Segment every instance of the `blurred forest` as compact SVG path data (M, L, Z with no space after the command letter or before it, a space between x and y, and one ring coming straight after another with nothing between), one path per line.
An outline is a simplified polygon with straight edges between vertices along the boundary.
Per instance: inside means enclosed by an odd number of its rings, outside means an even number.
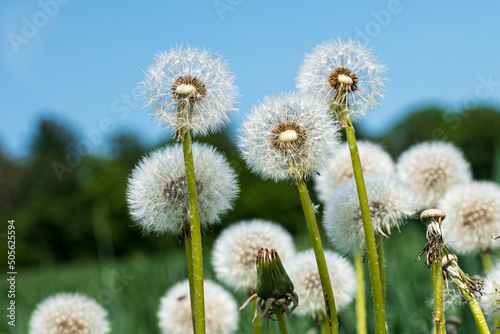
M129 216L125 198L127 179L132 169L141 158L156 147L146 147L135 134L114 132L106 141L107 153L98 155L86 154L82 147L83 139L77 136L71 125L46 117L39 122L32 138L27 158L20 160L13 159L0 151L0 177L2 185L0 192L0 207L5 220L16 219L17 264L58 263L77 260L98 259L111 259L136 252L151 253L179 246L174 236L141 236L140 229L134 225ZM410 146L422 141L443 140L456 144L463 152L472 165L475 179L489 179L500 181L500 114L497 110L482 108L451 114L439 108L426 108L413 112L382 137L370 138L358 129L357 137L380 143L395 159ZM230 224L243 219L260 218L272 220L280 223L296 236L304 234L303 216L298 195L287 183L266 182L249 172L240 157L229 132L195 140L211 143L224 153L239 176L241 194L232 211L223 218L223 226L215 226L215 233L208 232L204 240L205 245L210 245L219 231ZM310 184L309 189L314 202L318 202ZM5 242L0 242L0 248L5 248ZM161 145L171 143L165 140Z

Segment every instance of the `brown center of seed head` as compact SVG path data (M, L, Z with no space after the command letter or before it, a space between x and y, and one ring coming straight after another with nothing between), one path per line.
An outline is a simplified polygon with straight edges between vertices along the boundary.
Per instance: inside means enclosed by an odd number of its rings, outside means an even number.
M163 194L164 198L172 203L178 200L187 201L188 199L187 187L187 183L186 176L184 175L177 179L169 182L166 184L163 190ZM198 196L202 192L204 187L202 182L196 179L196 186Z
M343 67L338 67L329 75L328 82L331 87L336 90L341 90L345 92L353 92L357 90L358 79L356 75L359 71L355 73L351 73L350 69Z
M58 322L56 326L56 334L77 334L84 333L85 325L77 319L70 317L65 317L65 318Z
M307 139L307 135L306 130L295 122L284 122L272 129L271 140L273 147L279 150L296 150L303 146Z
M478 225L483 226L490 225L493 220L493 215L492 210L485 206L474 206L466 209L462 212L462 217L463 225L467 227L474 228Z
M195 76L187 75L185 76L181 76L176 79L171 89L172 91L173 97L175 100L180 99L189 99L190 102L201 100L206 94L206 85L199 79Z

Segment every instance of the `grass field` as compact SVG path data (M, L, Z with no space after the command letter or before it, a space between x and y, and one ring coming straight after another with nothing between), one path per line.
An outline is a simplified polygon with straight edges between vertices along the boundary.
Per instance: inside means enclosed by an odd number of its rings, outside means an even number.
M160 333L156 314L158 309L160 299L173 284L186 278L184 247L180 244L174 252L151 254L137 254L115 261L105 260L85 263L75 262L59 266L19 267L16 285L16 328L9 326L5 320L0 323L0 333L28 333L28 324L31 313L36 305L45 298L58 292L80 292L94 298L108 310L113 334L149 334ZM427 306L432 294L430 270L425 268L422 262L414 262L425 243L425 232L423 224L413 221L401 229L401 233L394 232L389 239L383 241L386 259L387 291L387 319L390 333L431 333L432 325L432 307ZM448 311L447 315L452 313L462 318L464 323L458 333L477 333L468 305L458 305L453 312ZM289 333L319 333L319 328L312 320L295 316L294 324L288 323ZM340 333L355 333L354 303L339 313ZM472 275L481 273L482 269L479 256L459 257L459 263L465 271ZM238 333L252 333L251 318L251 309L247 308L241 312ZM210 263L211 249L205 249L204 257L206 278L215 279ZM307 237L302 236L295 240L300 250L308 247ZM369 332L373 332L373 313L369 303L367 312L368 316ZM238 304L242 304L246 298L242 293L235 293ZM272 322L270 330L262 332L277 333L277 326ZM0 295L6 296L4 284ZM177 242L172 238L167 238L165 242ZM371 296L367 290L367 301L370 303Z

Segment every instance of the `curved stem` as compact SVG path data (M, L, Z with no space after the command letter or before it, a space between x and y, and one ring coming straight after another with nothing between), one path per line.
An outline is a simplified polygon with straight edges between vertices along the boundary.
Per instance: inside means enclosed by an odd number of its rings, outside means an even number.
M356 303L357 334L367 334L366 311L365 286L364 280L363 255L356 255L354 261L357 280Z
M190 231L192 248L192 266L193 274L194 296L193 294L194 302L195 334L205 334L204 290L203 273L203 262L202 251L201 230L197 194L197 190L195 176L195 171L190 132L186 132L183 142L183 150L185 166L189 205L189 211Z
M383 246L381 236L378 234L376 234L375 237L376 246L377 250L377 255L379 267L380 276L382 287L382 292L384 299L384 306L385 304L385 296L386 298L385 291L385 265L383 251Z
M317 264L325 302L325 309L326 317L329 327L329 333L338 333L338 323L334 297L332 286L327 266L323 248L311 200L310 199L308 191L304 181L300 181L297 185L299 192L303 209L307 224Z
M260 313L259 307L257 304L257 298L255 298L253 304L253 313L251 314L256 314L255 320L253 322L253 333L256 334L261 334L261 330Z
M482 261L485 274L488 274L491 270L493 266L490 254L492 253L489 251L482 251L481 254Z
M462 294L464 297L468 302L469 307L474 318L475 322L480 334L490 334L490 332L483 313L478 303L475 298L468 293L468 291L463 291L463 289L462 288L463 293Z
M344 113L343 117L345 124L346 135L350 151L353 168L361 210L368 260L371 284L375 315L376 328L375 332L379 334L383 334L387 333L385 319L385 307L383 289L381 278L375 238L372 225L368 199L361 166L354 130L350 117L348 113Z
M285 318L284 313L282 310L278 310L278 312L276 312L276 315L279 328L280 334L288 334L286 323L286 319Z
M445 323L444 311L443 304L442 287L443 283L442 268L441 264L437 264L431 263L432 280L433 284L434 308L434 322L436 331L434 332L437 334L446 334Z

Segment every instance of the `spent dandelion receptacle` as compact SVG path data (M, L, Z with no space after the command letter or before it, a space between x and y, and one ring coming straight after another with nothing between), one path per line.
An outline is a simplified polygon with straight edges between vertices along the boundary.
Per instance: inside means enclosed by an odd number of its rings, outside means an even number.
M29 329L29 334L50 334L59 333L63 334L67 333L76 334L105 334L110 332L110 325L107 319L107 311L99 304L94 300L84 295L76 293L59 293L42 301L37 307L30 318Z
M186 177L182 147L179 145L175 145L156 150L141 160L129 177L127 191L127 199L131 215L145 233L155 232L159 234L167 233L175 234L181 239L189 236L189 210ZM231 209L239 190L235 174L224 157L213 148L204 144L193 144L194 159L196 163L195 171L201 224L202 228L211 229L212 225L220 221L220 216Z
M238 92L234 84L234 77L230 72L227 64L222 60L220 56L198 48L189 46L171 48L168 52L161 52L155 55L155 61L145 72L146 76L142 84L142 93L148 107L153 108L155 120L170 128L174 129L176 138L183 139L186 131L190 130L195 135L204 135L221 127L228 119L228 113L234 111Z

